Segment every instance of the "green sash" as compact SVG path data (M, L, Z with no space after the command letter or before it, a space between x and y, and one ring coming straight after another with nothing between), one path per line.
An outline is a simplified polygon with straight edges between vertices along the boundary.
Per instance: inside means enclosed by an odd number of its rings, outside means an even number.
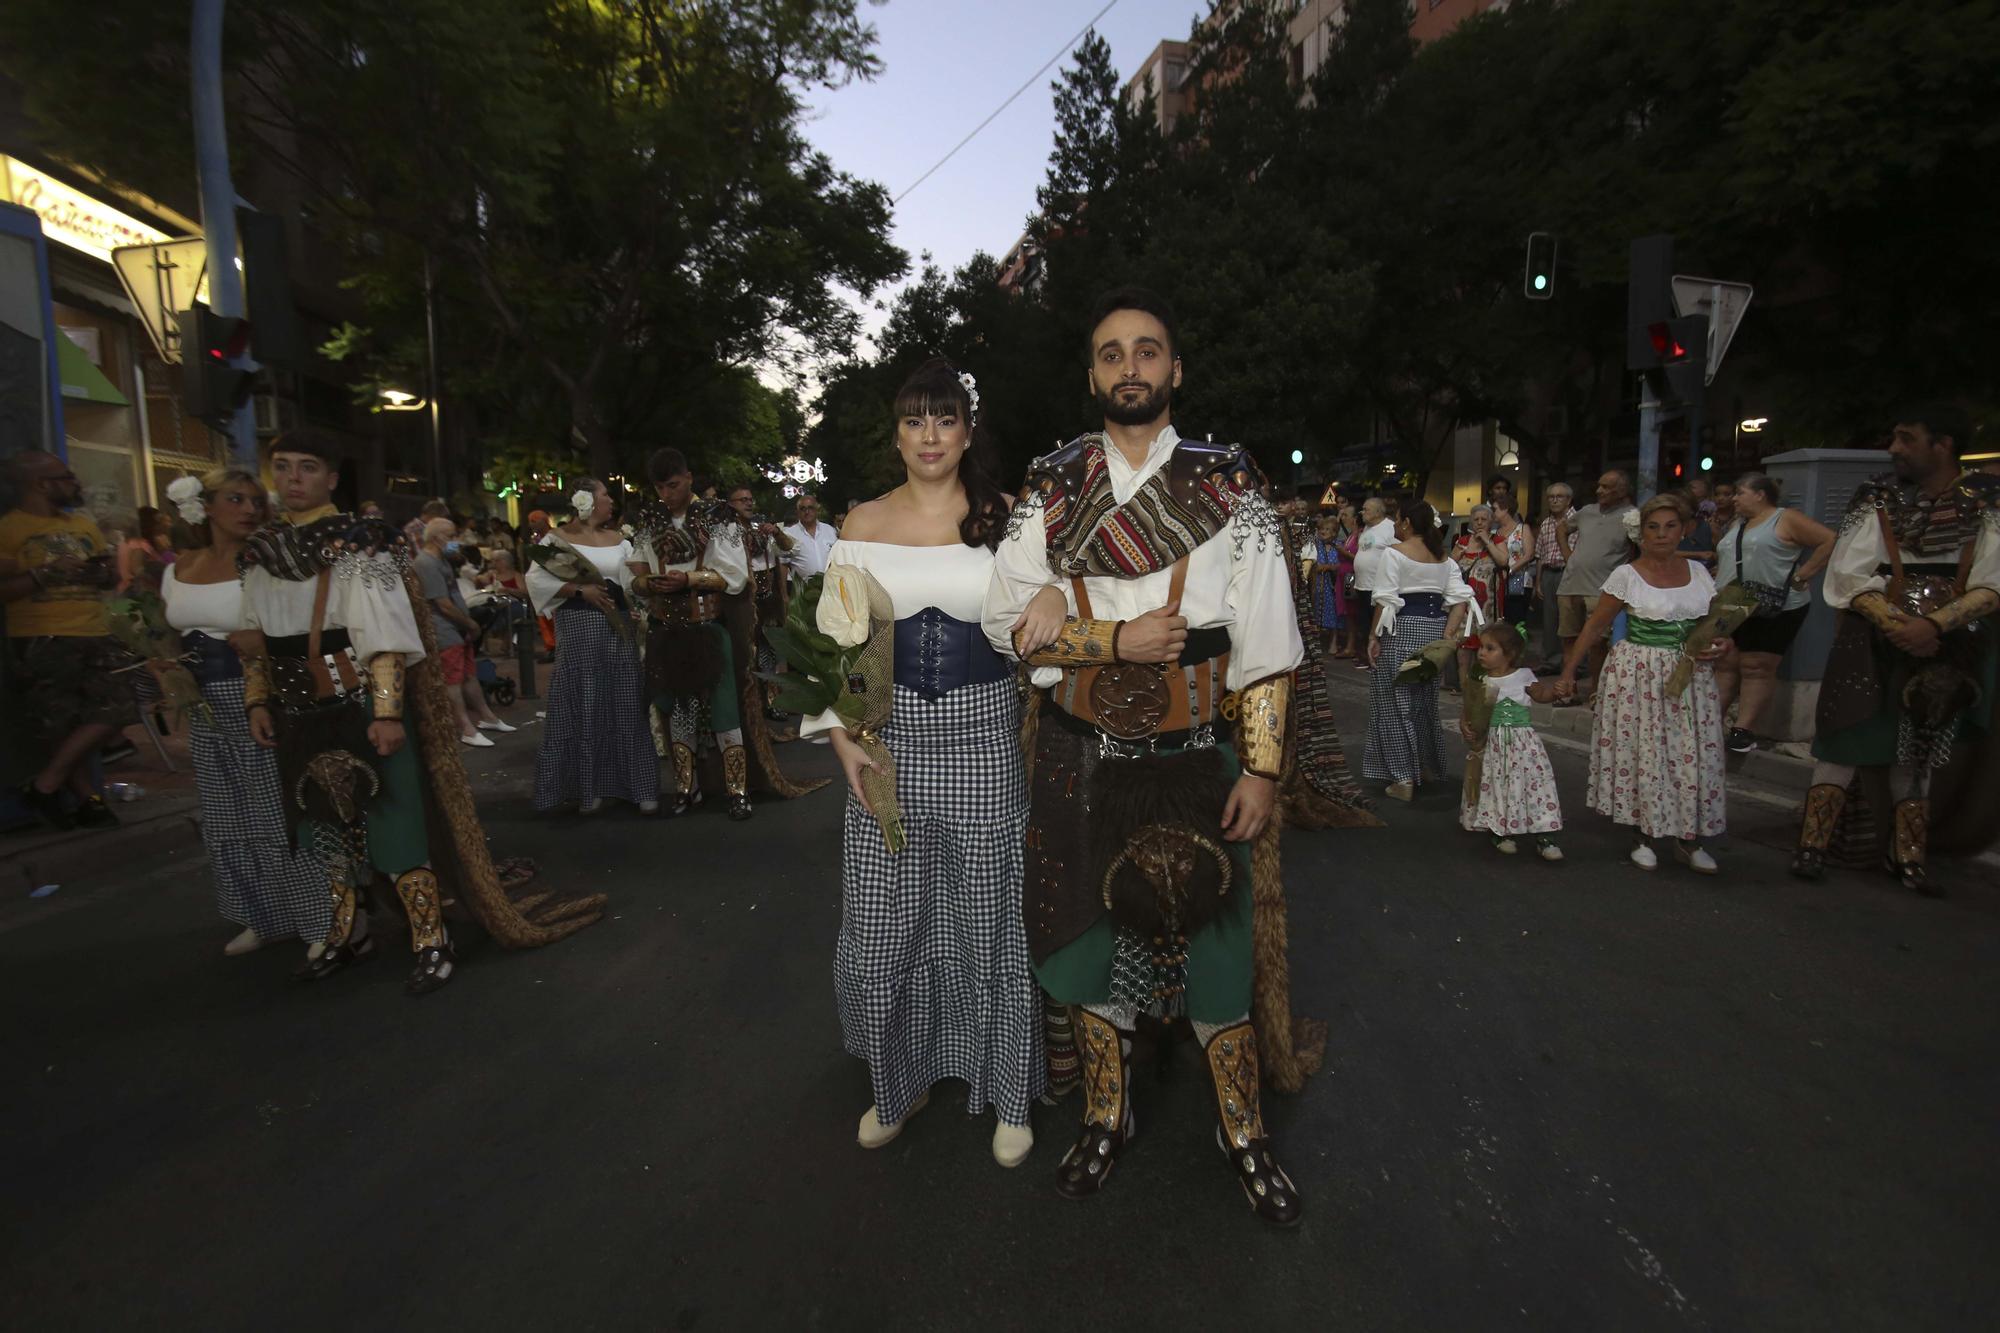
M1492 729L1503 729L1532 727L1531 709L1515 700L1502 699L1493 702L1489 724Z
M1667 648L1682 648L1691 634L1700 623L1699 619L1656 621L1628 615L1627 626L1628 641L1640 646Z

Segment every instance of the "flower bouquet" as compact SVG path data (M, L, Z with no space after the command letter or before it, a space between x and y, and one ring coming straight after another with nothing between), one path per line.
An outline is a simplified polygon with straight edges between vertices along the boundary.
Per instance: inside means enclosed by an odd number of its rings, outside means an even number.
M1683 646L1681 658L1665 685L1666 696L1676 699L1682 697L1691 682L1698 658L1718 641L1729 637L1757 612L1758 602L1754 594L1738 584L1733 583L1718 590L1707 614L1699 621Z
M106 603L111 636L138 661L119 670L148 669L160 686L163 704L176 718L205 710L208 706L191 672L186 668L180 634L167 623L163 598L149 591L140 591Z
M878 733L889 717L893 701L894 625L893 603L877 579L856 565L836 565L809 579L790 603L784 625L766 627L767 639L792 670L781 674L761 674L761 678L779 687L775 707L809 717L831 710L871 761L859 777L866 806L881 828L888 852L899 853L907 843L897 791L895 761Z
M551 533L550 539L529 547L530 562L564 584L574 583L580 587L593 585L608 586L603 576L592 562L559 537ZM615 609L606 613L613 629L628 644L634 642L634 632L629 618Z
M1424 684L1438 677L1446 663L1451 660L1456 650L1456 643L1448 636L1423 647L1410 654L1398 667L1394 682L1398 686L1412 686Z

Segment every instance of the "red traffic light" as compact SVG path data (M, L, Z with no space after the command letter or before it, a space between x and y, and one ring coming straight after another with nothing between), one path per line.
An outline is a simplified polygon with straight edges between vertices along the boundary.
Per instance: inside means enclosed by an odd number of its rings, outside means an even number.
M1662 365L1685 361L1689 355L1687 347L1675 337L1670 324L1664 320L1650 324L1647 331L1655 355Z

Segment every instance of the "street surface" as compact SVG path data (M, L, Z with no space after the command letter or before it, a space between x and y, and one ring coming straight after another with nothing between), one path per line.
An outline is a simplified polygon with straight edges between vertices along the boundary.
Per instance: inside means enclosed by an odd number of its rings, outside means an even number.
M1056 1196L1051 1177L1074 1127L1075 1101L1037 1110L1035 1154L1011 1173L990 1159L991 1118L967 1119L947 1086L888 1149L867 1154L852 1139L869 1094L864 1067L840 1052L830 961L839 912L837 789L730 824L715 803L685 821L534 816L528 798L535 727L471 760L496 852L535 855L551 884L614 895L604 922L549 950L512 954L468 938L457 983L425 1001L405 998L401 950L317 987L288 984L292 946L229 959L203 866L185 856L32 902L11 887L0 909L0 973L6 980L3 1327L14 1329L816 1328L1963 1329L2000 1327L1993 1256L2000 1227L1994 968L2000 921L1990 870L1953 868L1954 898L1929 902L1855 875L1808 887L1785 876L1792 798L1733 797L1721 877L1630 868L1620 838L1582 807L1580 753L1552 744L1570 820L1564 866L1499 856L1457 828L1451 796L1386 809L1387 830L1288 835L1294 1002L1330 1022L1329 1065L1298 1098L1267 1098L1267 1117L1309 1207L1296 1233L1257 1224L1211 1142L1209 1085L1191 1042L1134 1071L1140 1132L1105 1195L1080 1204ZM1356 769L1366 725L1360 675L1339 667L1335 708ZM826 747L781 746L793 771L832 773Z

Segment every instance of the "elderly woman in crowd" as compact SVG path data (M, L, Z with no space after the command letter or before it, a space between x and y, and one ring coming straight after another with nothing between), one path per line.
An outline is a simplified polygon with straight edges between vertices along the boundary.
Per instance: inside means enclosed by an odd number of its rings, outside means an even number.
M1702 843L1725 830L1725 779L1719 695L1711 663L1729 649L1722 640L1699 654L1691 682L1677 698L1666 687L1683 658L1690 633L1710 609L1716 588L1705 567L1678 550L1693 516L1684 497L1662 493L1639 508L1638 558L1612 570L1586 623L1567 653L1558 692L1573 696L1579 663L1622 611L1627 614L1627 637L1612 646L1597 690L1588 785L1589 806L1635 832L1630 861L1648 871L1659 864L1652 840L1672 838L1679 858L1700 873L1715 874L1719 865Z
M1560 603L1558 591L1575 535L1567 525L1575 494L1569 484L1558 482L1547 487L1544 496L1544 515L1537 529L1534 551L1536 574L1536 595L1541 621L1540 660L1551 670L1559 669L1563 652L1560 634Z

